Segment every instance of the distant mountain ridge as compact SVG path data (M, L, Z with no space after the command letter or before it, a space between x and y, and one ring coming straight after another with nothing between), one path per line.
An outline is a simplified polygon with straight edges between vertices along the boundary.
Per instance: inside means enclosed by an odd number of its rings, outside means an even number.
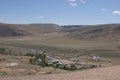
M66 37L76 39L101 39L105 38L110 39L120 39L120 24L111 24L95 25L72 25L64 26L60 26L56 24L50 24L52 23L46 24L38 24L40 23L34 24L36 23L30 24L6 24L0 23L0 37L9 37L14 36L12 37L17 36L27 36L38 35L46 33L51 33L55 32L68 33L66 36Z
M102 25L86 25L85 27L85 25L78 27L73 27L75 26L66 29L66 31L71 32L67 35L71 38L80 39L101 39L105 38L112 39L118 39L119 38L120 40L120 24L106 24Z
M34 35L38 34L49 33L59 31L60 26L59 26L55 24L6 24L0 23L0 36L3 37L18 36L23 36Z

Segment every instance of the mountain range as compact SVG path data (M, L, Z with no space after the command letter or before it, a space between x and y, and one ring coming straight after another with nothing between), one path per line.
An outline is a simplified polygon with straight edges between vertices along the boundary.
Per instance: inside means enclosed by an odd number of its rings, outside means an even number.
M31 36L43 34L57 32L63 33L67 33L66 37L76 39L105 39L103 38L108 39L120 39L120 24L110 24L94 25L68 25L62 26L55 24L48 23L44 24L40 24L42 23L38 24L37 23L31 24L10 24L0 23L0 37L8 37L23 36Z

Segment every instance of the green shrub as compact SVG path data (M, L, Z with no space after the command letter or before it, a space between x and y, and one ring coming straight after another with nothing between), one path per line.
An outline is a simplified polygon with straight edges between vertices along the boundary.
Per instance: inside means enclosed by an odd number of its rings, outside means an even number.
M32 57L36 56L32 53L29 52L23 56L28 56Z
M36 54L34 58L35 59L31 59L29 60L31 64L38 65L44 67L48 66L48 63L46 59L46 55L44 54Z
M2 55L6 53L6 49L4 48L0 48L0 54Z

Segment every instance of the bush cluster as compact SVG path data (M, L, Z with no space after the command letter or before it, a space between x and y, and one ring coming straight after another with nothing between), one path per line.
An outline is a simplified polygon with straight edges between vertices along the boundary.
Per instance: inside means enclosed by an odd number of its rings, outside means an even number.
M44 54L36 54L34 58L32 59L30 59L30 63L36 65L38 65L44 67L48 66L48 61L47 63L46 55Z

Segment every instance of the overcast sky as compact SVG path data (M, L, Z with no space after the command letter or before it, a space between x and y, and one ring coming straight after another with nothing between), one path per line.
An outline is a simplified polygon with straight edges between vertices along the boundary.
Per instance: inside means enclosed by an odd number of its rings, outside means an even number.
M3 23L20 23L24 24L33 23L54 23L62 25L72 25L77 24L75 25L92 24L98 24L115 23L120 23L120 0L0 0L0 22Z

